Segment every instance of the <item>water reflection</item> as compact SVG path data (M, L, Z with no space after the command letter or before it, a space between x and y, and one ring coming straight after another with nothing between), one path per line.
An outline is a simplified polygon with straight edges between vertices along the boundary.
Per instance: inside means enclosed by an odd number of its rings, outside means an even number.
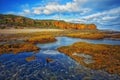
M120 40L114 40L106 39L100 40L96 40L82 39L76 38L62 37L56 37L57 41L53 43L44 44L40 44L36 45L43 49L56 49L61 46L65 46L70 45L76 42L85 42L97 44L105 44L116 45L120 45Z

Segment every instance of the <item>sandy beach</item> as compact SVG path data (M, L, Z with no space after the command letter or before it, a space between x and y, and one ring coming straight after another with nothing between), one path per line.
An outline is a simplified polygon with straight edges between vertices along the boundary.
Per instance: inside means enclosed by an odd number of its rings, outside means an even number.
M11 34L22 33L26 33L39 32L48 31L52 32L59 31L63 31L63 29L0 29L0 34Z

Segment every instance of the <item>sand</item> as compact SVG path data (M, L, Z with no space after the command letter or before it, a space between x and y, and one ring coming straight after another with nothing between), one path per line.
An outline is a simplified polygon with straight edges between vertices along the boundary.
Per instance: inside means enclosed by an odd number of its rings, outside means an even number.
M51 32L60 31L64 31L61 29L0 29L0 34L11 34L22 33L26 33L39 32L50 31Z

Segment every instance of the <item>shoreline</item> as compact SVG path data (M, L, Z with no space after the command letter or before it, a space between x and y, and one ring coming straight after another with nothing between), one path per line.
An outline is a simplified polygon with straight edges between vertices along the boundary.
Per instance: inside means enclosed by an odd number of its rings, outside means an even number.
M64 31L64 29L0 29L0 34L12 34L23 33L27 33L40 32L48 31L53 32L60 31Z

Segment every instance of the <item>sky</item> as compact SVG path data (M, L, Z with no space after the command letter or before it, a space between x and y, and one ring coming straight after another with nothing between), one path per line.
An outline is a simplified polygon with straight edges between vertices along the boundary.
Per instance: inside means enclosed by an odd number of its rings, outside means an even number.
M99 29L106 29L119 30L120 32L120 0L0 0L0 14L12 14L19 15L35 19L47 19L64 20L69 22L78 23L92 23L96 24Z

